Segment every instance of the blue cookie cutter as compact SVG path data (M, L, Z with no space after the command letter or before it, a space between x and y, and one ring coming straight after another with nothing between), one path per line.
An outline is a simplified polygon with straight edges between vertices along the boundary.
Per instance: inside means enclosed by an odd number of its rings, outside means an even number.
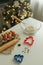
M24 56L20 54L14 56L14 60L19 63L21 63L23 60Z

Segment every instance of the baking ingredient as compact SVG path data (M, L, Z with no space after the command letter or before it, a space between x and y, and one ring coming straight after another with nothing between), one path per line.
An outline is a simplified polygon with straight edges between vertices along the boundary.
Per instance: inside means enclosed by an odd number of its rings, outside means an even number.
M34 26L29 26L25 28L24 32L28 34L32 34L35 33L36 30Z

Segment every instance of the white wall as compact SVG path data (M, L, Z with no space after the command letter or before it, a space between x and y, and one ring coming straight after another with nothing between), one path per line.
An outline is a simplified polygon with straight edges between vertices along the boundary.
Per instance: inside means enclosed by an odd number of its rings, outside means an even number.
M43 0L31 0L30 3L34 16L34 18L39 19L37 20L42 20L43 22Z

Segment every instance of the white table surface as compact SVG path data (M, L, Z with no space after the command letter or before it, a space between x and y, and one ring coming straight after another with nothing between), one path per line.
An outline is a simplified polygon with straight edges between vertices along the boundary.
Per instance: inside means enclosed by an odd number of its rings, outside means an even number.
M23 40L28 36L24 34L23 33L23 29L22 29L20 24L16 25L17 26L12 27L12 31L13 30L20 35L21 40L19 42L17 42L21 44L21 47L18 47L17 44L15 45L14 50L13 50L11 55L6 55L0 54L0 65L27 65L25 64L32 65L43 65L43 23L39 21L32 18L28 18L28 21L26 18L25 22L29 22L29 21L34 23L34 22L38 23L37 22L41 23L41 27L39 31L34 35L33 36L35 41L34 42L33 46L31 48L29 46L25 45L24 46ZM15 54L23 54L24 56L23 62L20 64L15 63L13 60L13 58ZM29 53L22 53L22 49L23 51L25 47L30 48L30 50ZM38 25L38 24L37 23L37 25Z

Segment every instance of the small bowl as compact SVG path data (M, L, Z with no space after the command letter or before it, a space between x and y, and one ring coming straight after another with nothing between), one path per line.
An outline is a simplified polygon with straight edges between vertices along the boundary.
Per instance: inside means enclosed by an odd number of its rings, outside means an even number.
M29 26L24 29L24 33L29 34L30 35L31 33L31 35L36 33L37 31L37 29L33 26Z
M23 20L21 24L21 29L22 27L23 32L30 35L31 34L35 34L39 29L40 31L41 26L41 22L40 21L36 21L35 19L32 20L31 18L29 21L29 17L28 19Z

